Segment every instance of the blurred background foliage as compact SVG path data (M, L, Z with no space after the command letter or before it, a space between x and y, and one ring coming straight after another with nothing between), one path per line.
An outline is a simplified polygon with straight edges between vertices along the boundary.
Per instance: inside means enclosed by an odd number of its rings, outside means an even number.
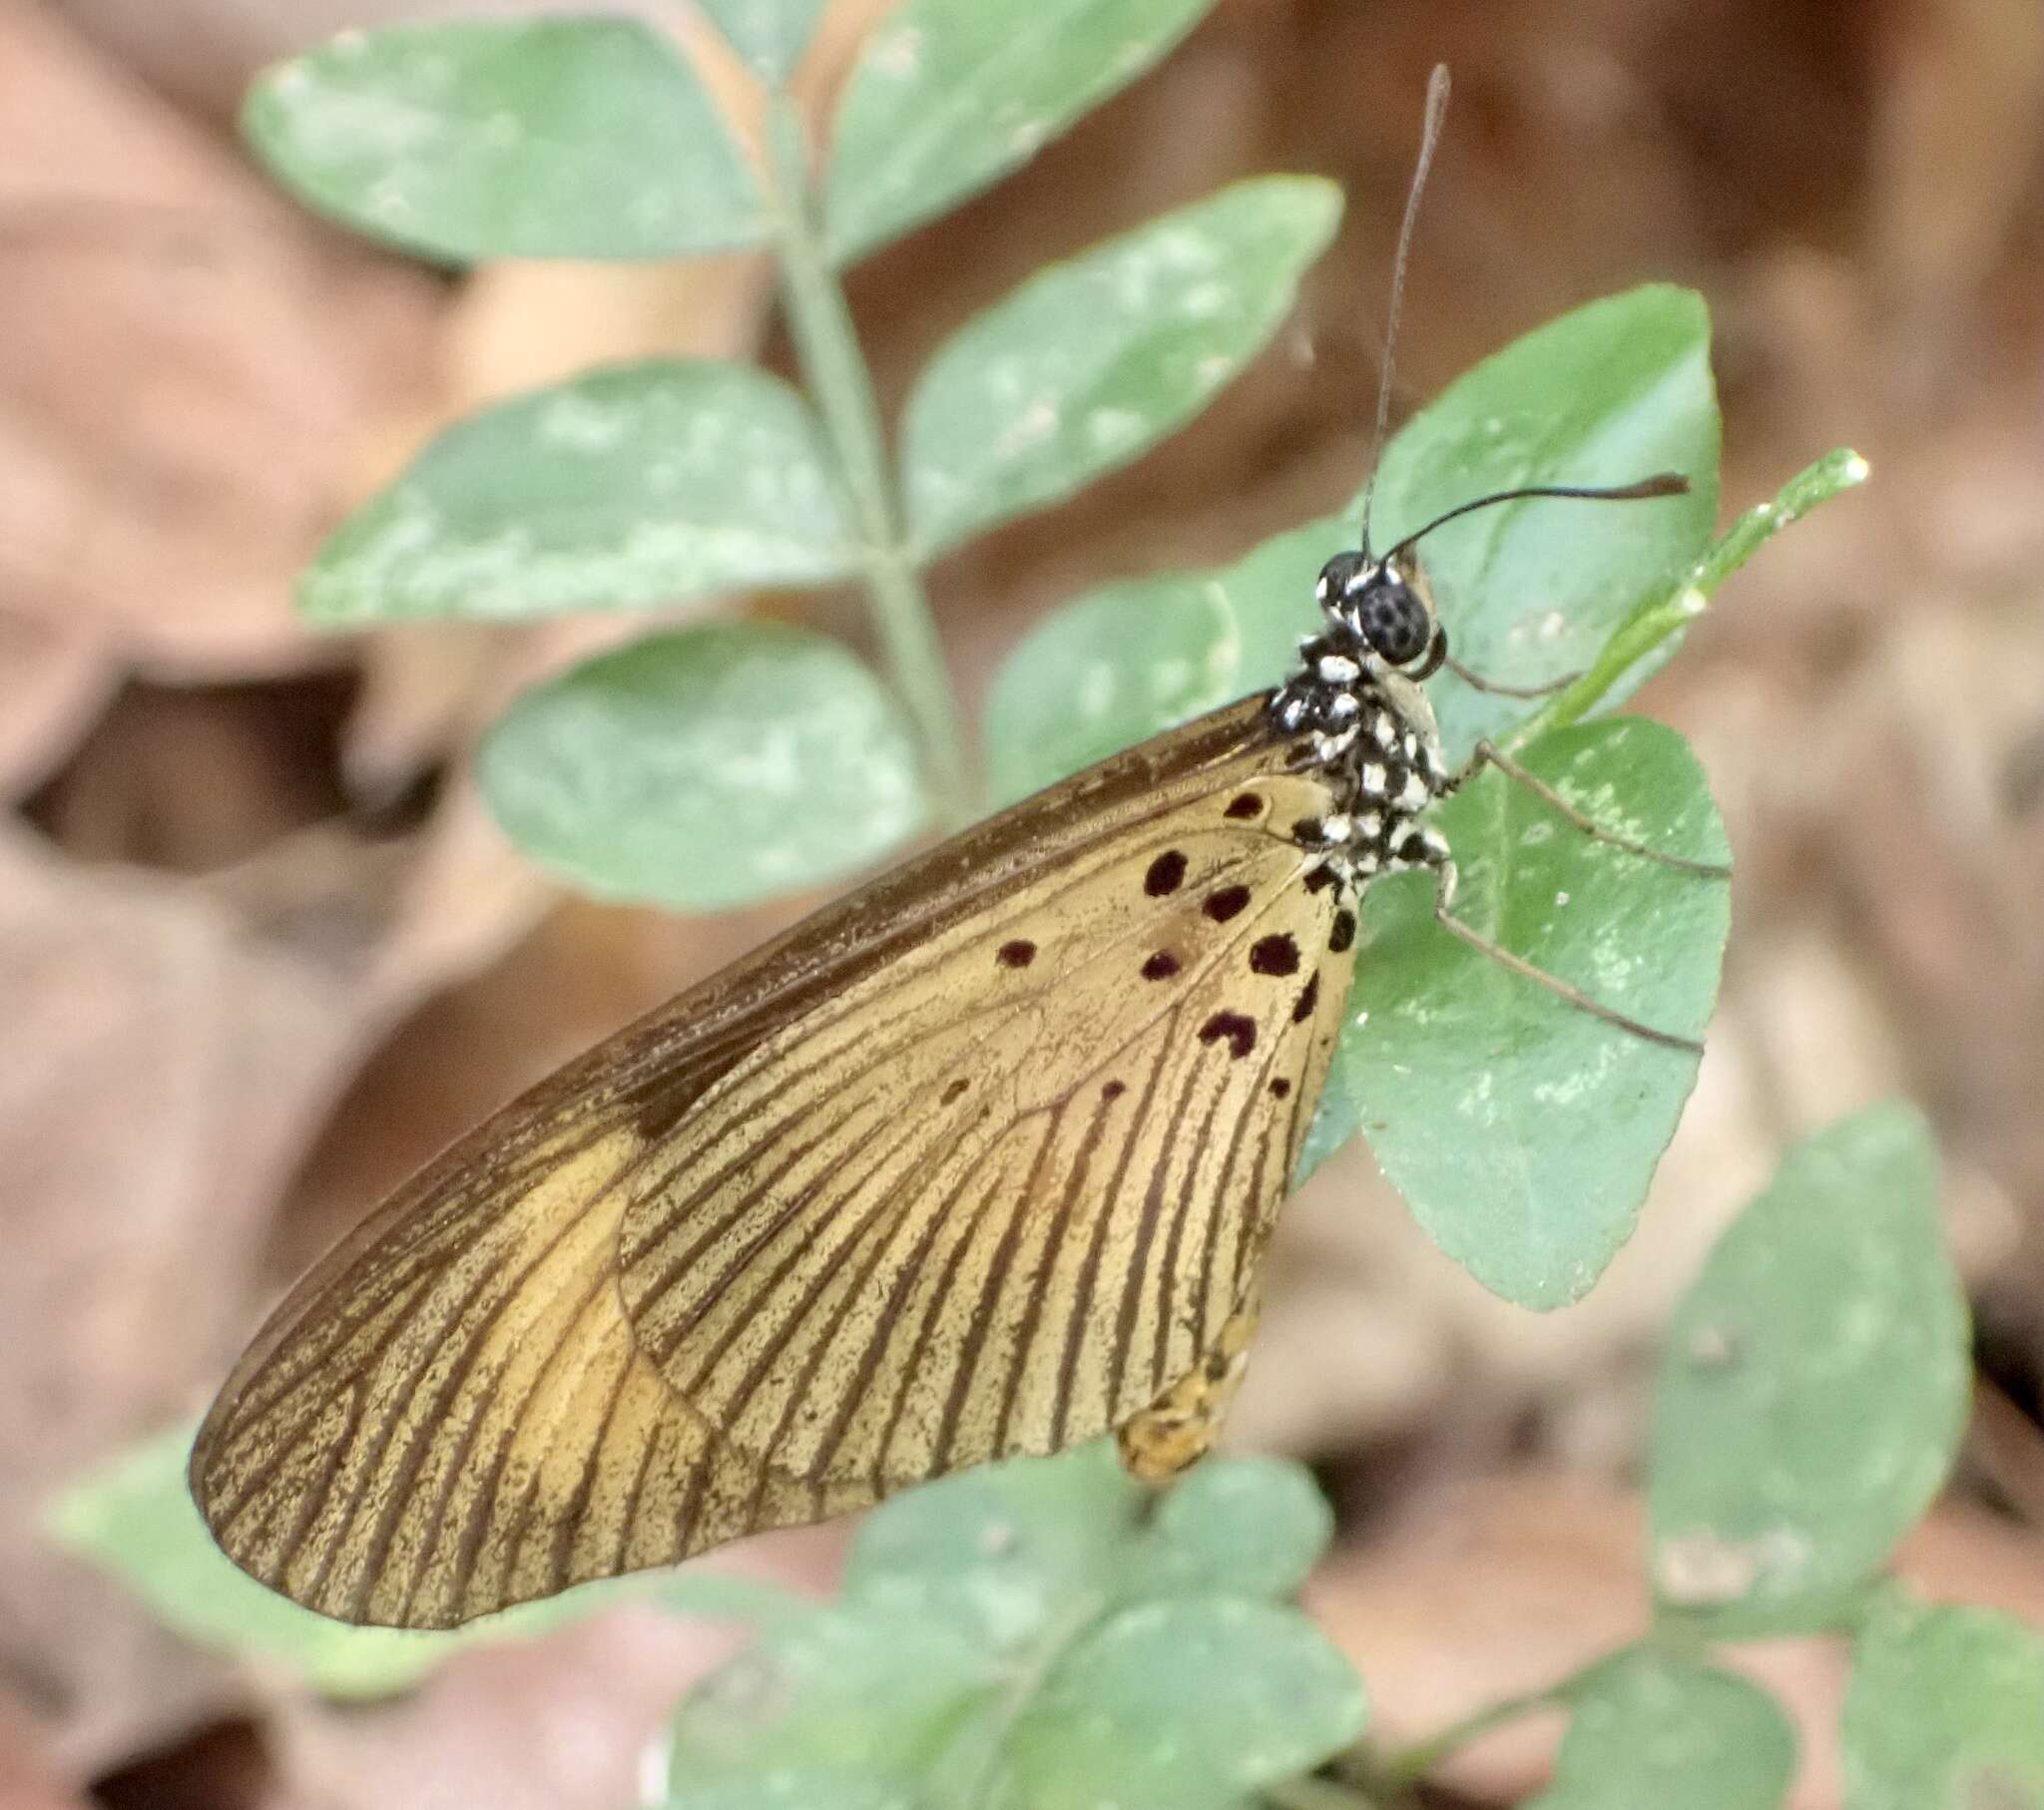
M1395 1743L1567 1673L1645 1624L1643 1480L1658 1335L1716 1236L1795 1135L1899 1087L1926 1103L1945 1153L1940 1201L1986 1367L1954 1485L1902 1552L1918 1592L2044 1622L2044 1484L2035 1429L2044 1352L2044 945L2034 918L2044 870L2044 348L2039 220L2044 24L2027 0L1902 0L1888 6L1224 0L1159 67L981 199L860 263L849 285L890 417L937 346L1039 266L1243 177L1282 169L1339 181L1345 220L1278 339L1187 433L1068 503L960 548L930 578L951 669L976 713L996 663L1053 607L1106 581L1222 565L1351 496L1365 449L1385 271L1427 67L1450 61L1458 99L1414 257L1397 401L1402 414L1485 353L1574 304L1653 278L1702 290L1714 315L1727 512L1770 493L1816 450L1849 441L1878 477L1769 550L1645 697L1700 749L1742 864L1724 998L1701 1081L1639 1236L1582 1305L1538 1318L1491 1299L1421 1239L1357 1145L1328 1162L1287 1213L1237 1439L1312 1462L1336 1513L1306 1595L1321 1630L1368 1672L1373 1732ZM568 900L498 839L475 798L473 744L514 692L620 638L618 618L572 617L517 631L435 622L350 642L315 638L289 612L290 582L327 532L456 415L596 362L683 352L790 363L757 253L660 266L512 263L458 278L373 251L304 217L250 171L232 129L253 71L376 10L296 0L7 0L0 25L0 779L14 808L0 846L0 1792L30 1804L619 1804L678 1698L738 1636L631 1604L517 1644L464 1651L403 1700L338 1712L292 1677L206 1660L34 1532L38 1505L81 1467L195 1410L279 1283L406 1169L520 1083L797 916L807 899L693 919ZM1885 1732L1883 1701L1996 1652L2005 1626L1896 1603L1844 1713ZM1847 1671L1834 1644L1770 1644L1762 1670L1805 1730L1796 1804L1841 1802L1832 1741ZM1555 1727L1535 1720L1462 1755L1442 1802L1517 1802L1548 1775ZM836 1577L841 1531L762 1542L719 1569L803 1586ZM837 0L795 86L825 107L878 5ZM751 615L863 641L850 598L764 592ZM644 5L708 59L719 104L745 120L748 92L679 5ZM1621 1728L1662 1681L1614 1672L1596 1699Z

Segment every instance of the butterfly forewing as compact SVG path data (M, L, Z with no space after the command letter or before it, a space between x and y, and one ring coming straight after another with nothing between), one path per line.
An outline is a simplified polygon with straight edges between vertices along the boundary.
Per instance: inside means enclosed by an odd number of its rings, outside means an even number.
M230 1378L194 1448L194 1495L231 1558L303 1603L352 1620L442 1626L588 1579L671 1562L747 1532L834 1515L929 1474L1002 1453L1056 1449L1118 1424L1195 1366L1241 1294L1317 1098L1345 993L1352 921L1288 826L1328 808L1318 778L1293 773L1262 699L1247 700L1102 764L880 879L583 1058L451 1148L296 1286Z

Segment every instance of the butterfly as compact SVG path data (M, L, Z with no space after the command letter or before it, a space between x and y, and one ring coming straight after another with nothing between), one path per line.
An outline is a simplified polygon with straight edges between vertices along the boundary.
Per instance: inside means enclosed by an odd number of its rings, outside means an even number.
M1454 862L1426 813L1474 768L1450 771L1422 681L1450 658L1412 536L1375 555L1363 544L1328 561L1316 588L1321 621L1286 682L1158 735L913 858L607 1041L509 1105L426 1167L292 1289L231 1374L196 1439L189 1478L209 1527L237 1565L306 1606L352 1622L443 1627L592 1579L668 1564L749 1533L828 1518L958 1468L1115 1435L1132 1471L1161 1483L1206 1451L1243 1373L1261 1260L1326 1078L1358 954L1358 897L1378 873L1431 870L1442 923L1488 948L1452 918ZM1440 521L1519 495L1663 497L1684 487L1667 476L1617 490L1538 486L1463 503ZM1661 1038L1498 949L1499 957L1640 1035Z

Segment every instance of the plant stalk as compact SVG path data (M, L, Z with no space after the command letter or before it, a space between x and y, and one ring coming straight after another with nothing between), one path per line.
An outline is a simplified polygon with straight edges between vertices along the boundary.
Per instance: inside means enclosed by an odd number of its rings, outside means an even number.
M908 551L888 472L887 455L871 384L840 283L823 252L799 114L783 94L769 97L767 140L773 192L773 229L787 320L803 373L833 450L858 539L869 604L894 688L912 719L925 779L939 822L946 829L960 828L977 814L956 705L920 576Z
M1628 674L1702 614L1720 586L1752 557L1764 543L1810 509L1866 479L1866 462L1848 449L1838 449L1809 466L1787 484L1773 501L1746 511L1674 588L1649 598L1618 628L1587 671L1501 740L1506 752L1515 752L1550 731L1568 726L1588 715Z

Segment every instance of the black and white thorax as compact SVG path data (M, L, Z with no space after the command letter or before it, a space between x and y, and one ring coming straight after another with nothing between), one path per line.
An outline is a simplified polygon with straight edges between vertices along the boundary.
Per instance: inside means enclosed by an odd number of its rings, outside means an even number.
M1345 552L1327 563L1315 588L1323 619L1321 633L1300 642L1300 666L1273 696L1271 707L1278 730L1296 739L1296 761L1319 770L1336 795L1336 808L1320 819L1295 826L1300 842L1327 850L1328 862L1340 878L1354 886L1381 872L1440 867L1448 857L1447 843L1421 817L1455 782L1444 760L1436 719L1421 682L1446 659L1446 644L1417 569Z

